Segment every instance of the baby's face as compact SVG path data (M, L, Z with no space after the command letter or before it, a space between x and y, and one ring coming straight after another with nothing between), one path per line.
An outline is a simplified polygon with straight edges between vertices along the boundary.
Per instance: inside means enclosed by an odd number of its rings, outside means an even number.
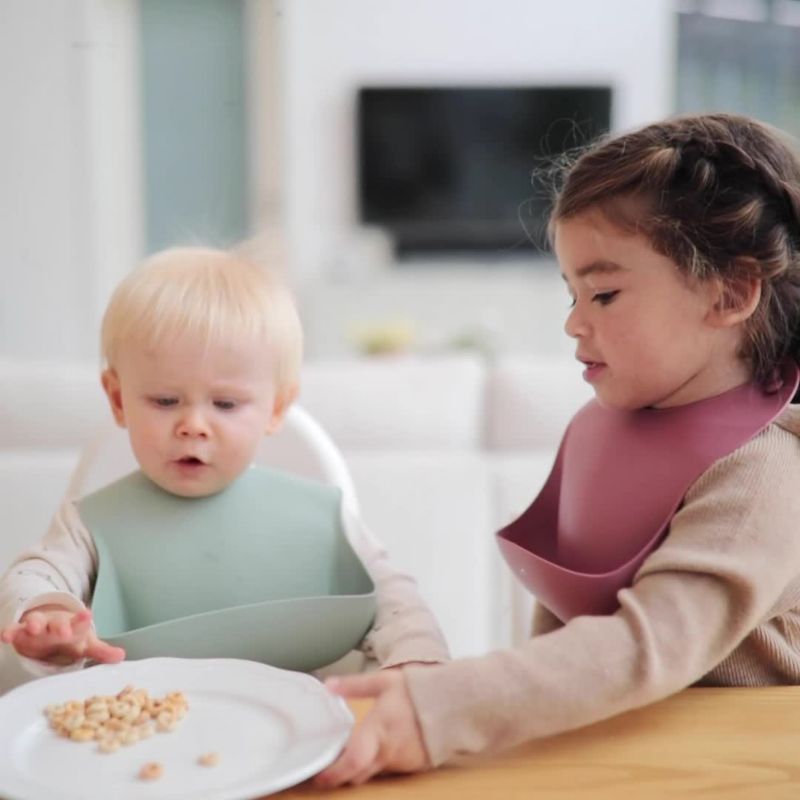
M143 472L155 483L173 494L190 497L210 495L224 489L250 465L261 437L277 428L285 408L276 404L272 362L266 347L257 345L205 347L181 338L154 350L134 342L126 343L121 349L114 367L103 374L103 382L117 422L127 428L135 456Z

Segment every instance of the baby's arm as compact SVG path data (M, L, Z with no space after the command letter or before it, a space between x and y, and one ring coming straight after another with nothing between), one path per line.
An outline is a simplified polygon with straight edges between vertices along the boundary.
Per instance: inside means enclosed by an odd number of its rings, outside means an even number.
M94 636L87 607L96 570L96 550L71 501L64 500L45 537L15 561L0 581L0 639L9 646L0 646L0 692L34 677L49 674L65 663L88 657L100 660L119 660L118 647L107 651ZM73 666L78 669L83 663L79 661Z
M433 615L421 597L413 578L391 566L384 546L364 524L354 509L342 502L342 522L348 540L370 575L376 587L377 611L374 623L361 645L365 654L376 659L381 667L389 667L410 662L438 663L449 659L449 653L442 633Z
M92 614L86 609L75 612L59 604L45 604L36 606L23 614L18 621L0 630L0 642L10 644L20 656L54 665L71 665L84 659L110 663L121 661L126 656L122 649L105 643L96 636L91 626Z

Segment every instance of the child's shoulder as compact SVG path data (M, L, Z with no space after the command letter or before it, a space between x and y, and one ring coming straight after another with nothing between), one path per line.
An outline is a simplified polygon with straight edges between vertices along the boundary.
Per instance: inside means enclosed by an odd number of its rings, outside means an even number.
M792 404L787 407L775 421L776 425L800 438L800 405Z

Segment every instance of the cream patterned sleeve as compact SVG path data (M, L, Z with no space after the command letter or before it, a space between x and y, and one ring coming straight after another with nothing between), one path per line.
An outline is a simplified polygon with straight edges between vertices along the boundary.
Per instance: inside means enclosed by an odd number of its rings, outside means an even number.
M0 628L17 621L28 609L45 604L60 604L76 612L88 606L97 567L97 554L90 536L80 519L74 502L68 497L62 503L45 537L15 560L0 581ZM67 667L56 667L19 656L10 645L0 644L0 692L4 692L23 682L55 672L82 668L83 661Z
M800 584L800 538L797 534L800 504L796 475L800 474L800 442L796 436L773 425L755 439L715 464L691 487L664 543L647 558L631 586L618 592L620 610L608 616L582 616L519 647L424 669L404 669L431 760L435 765L470 754L495 750L583 726L659 700L696 682L725 660L742 664L745 673L737 684L751 683L762 675L772 676L765 683L797 682L800 672L800 651L795 608L786 613L784 597L797 595ZM750 641L762 637L764 630L786 633L778 648L761 648L758 675L739 656Z

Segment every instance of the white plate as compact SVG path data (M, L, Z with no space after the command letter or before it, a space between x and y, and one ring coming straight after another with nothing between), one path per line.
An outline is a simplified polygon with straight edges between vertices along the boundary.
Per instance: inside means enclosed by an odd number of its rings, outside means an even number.
M292 786L317 773L336 758L352 728L353 718L343 701L332 695L313 677L242 660L157 658L101 666L36 680L0 697L0 796L9 800L185 800L249 800ZM189 712L174 732L162 733L110 754L101 753L94 742L80 743L59 737L50 728L42 710L49 704L119 692L128 683L159 697L170 691L183 691L189 702ZM151 760L163 764L164 775L148 783L137 778L140 767ZM211 751L220 755L216 767L199 766L198 756Z

